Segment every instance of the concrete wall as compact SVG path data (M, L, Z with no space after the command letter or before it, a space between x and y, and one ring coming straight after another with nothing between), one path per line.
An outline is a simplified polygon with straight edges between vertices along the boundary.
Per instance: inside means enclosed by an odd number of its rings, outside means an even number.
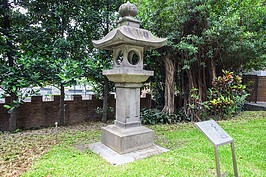
M55 122L59 122L60 110L60 96L54 96L53 101L43 101L41 96L33 96L30 102L26 102L19 107L18 115L17 120L17 128L26 129L54 126ZM98 100L93 95L91 100L82 100L82 97L79 95L75 95L73 100L65 100L65 124L73 124L82 122L87 121L94 121L101 120L101 115L97 114L94 110L98 107L102 107L102 100ZM0 131L9 131L9 115L7 110L3 107L5 103L0 103ZM145 98L141 98L141 108L152 108L152 102L151 97L148 93ZM115 112L115 98L113 97L109 97L108 106L113 107ZM109 118L114 117L115 113L114 111L113 113L109 114ZM5 102L8 103L10 100L10 98L6 98Z

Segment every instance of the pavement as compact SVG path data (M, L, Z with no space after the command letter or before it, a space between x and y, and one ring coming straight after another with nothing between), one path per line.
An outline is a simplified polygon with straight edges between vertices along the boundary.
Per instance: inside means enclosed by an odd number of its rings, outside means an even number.
M252 102L248 102L244 104L244 109L248 111L266 111L266 102L258 102L256 103Z
M120 154L116 152L100 142L95 143L91 144L88 145L91 150L95 153L99 155L108 162L113 165L121 165L132 162L139 159L143 159L154 155L161 154L161 153L169 151L169 150L159 146L155 145L151 146L151 147L133 152L125 154Z

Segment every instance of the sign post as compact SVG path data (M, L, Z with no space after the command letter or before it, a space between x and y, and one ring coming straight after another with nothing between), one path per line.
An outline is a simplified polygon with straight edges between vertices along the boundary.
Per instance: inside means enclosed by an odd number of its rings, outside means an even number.
M218 152L218 147L230 143L231 147L232 156L234 171L235 176L238 177L238 173L237 168L235 151L233 138L228 135L214 120L209 120L207 121L206 121L195 123L196 127L203 133L214 146L215 152L216 169L217 173L217 177L221 177L220 166L220 164Z

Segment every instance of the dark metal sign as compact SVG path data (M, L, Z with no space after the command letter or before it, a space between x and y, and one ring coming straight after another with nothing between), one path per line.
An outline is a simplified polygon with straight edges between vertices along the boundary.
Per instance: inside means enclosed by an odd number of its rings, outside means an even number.
M235 176L238 177L237 167L236 162L236 157L235 153L234 142L233 138L226 133L214 120L210 120L206 121L195 123L196 127L203 133L214 146L215 150L216 167L217 175L219 177L221 177L220 169L220 165L218 151L218 147L226 144L230 143L231 146L232 156L234 171Z

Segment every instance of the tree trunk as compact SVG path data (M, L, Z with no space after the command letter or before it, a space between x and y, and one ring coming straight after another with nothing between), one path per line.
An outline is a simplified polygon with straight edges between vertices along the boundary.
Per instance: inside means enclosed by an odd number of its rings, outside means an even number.
M173 114L175 111L174 103L175 93L174 79L175 73L175 61L168 56L164 56L163 60L165 64L165 70L166 74L165 83L165 94L164 92L165 102L164 107L162 111L162 112L170 114Z
M4 31L4 35L6 35L6 45L8 50L7 50L6 54L8 62L8 66L11 68L14 67L14 60L13 56L14 54L13 45L11 41L11 23L9 15L10 9L8 2L8 0L3 0L2 3L3 9L4 9L3 28L5 32ZM17 127L16 124L17 122L18 108L15 107L11 113L10 112L9 123L9 131L13 132ZM18 99L17 98L16 92L9 90L10 92L11 99L11 103Z
M13 49L13 45L11 41L12 40L11 37L11 23L9 15L8 15L10 10L8 2L8 0L3 0L2 5L5 13L4 14L3 23L4 35L6 35L6 41L7 49L8 49L6 53L8 61L9 67L14 67L14 59L13 57L14 53Z
M104 78L104 82L103 99L103 107L102 118L102 122L106 123L107 122L108 114L108 98L109 90L108 86L109 82L107 77L105 75ZM109 32L109 27L110 23L109 18L110 5L110 1L108 0L106 0L106 10L107 8L106 15L106 27L104 33L105 37ZM110 54L108 51L108 56L110 56Z
M9 130L10 132L14 132L15 131L17 127L17 123L18 109L19 108L15 107L14 108L10 114L9 119ZM11 103L16 100L18 99L16 93L11 93Z
M17 127L17 123L18 109L16 106L10 114L9 121L9 130L10 132L14 132L15 131Z
M203 68L203 80L202 78L203 82L203 90L202 97L202 101L206 101L207 89L207 81L206 72L206 68Z
M241 12L239 16L240 16L239 23L239 25L241 30L240 37L240 43L242 47L243 44L243 29L242 31L243 27L242 29L243 23L243 16Z
M191 91L191 89L196 87L193 77L192 69L191 67L188 71L188 84L189 84L187 93L188 93L189 96L189 92Z
M185 96L187 97L186 104L186 113L189 117L192 114L190 108L189 110L189 105L190 105L192 101L191 98L191 93L190 93L193 87L194 89L195 87L195 85L193 77L192 68L190 68L187 73L188 77L188 84L187 88L189 89L185 90L186 95Z
M108 114L108 92L109 94L108 86L108 82L109 82L107 77L105 75L104 77L104 85L103 100L103 109L102 118L102 122L106 123L107 122Z
M211 75L211 79L214 80L216 77L216 69L215 65L214 58L211 58L211 71L212 71Z
M65 125L65 110L64 101L65 95L64 86L61 82L60 87L60 114L59 125Z

